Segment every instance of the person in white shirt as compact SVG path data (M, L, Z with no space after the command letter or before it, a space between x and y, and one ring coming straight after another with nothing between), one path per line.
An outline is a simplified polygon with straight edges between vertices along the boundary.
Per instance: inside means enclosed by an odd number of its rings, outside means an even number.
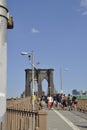
M53 98L50 94L47 98L48 102L48 109L51 109L53 104Z

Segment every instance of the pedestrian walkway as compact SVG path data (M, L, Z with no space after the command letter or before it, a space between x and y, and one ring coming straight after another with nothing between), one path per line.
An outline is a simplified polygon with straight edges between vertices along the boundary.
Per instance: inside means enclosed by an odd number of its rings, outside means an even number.
M61 110L57 111L59 110L54 109L52 110L48 110L48 118L47 122L48 120L47 125L47 130L87 130L87 114L81 112L75 111Z

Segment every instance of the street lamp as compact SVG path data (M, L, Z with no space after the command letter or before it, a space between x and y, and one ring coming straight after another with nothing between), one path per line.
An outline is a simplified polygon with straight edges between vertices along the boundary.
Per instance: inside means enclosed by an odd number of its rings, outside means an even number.
M21 52L21 55L27 55L29 59L29 62L31 59L30 65L31 63L32 71L32 109L34 112L34 53L33 50L30 54L30 52Z
M63 93L62 81L62 69L60 67L60 90L61 88L60 93Z
M60 93L63 93L62 80L62 68L60 68L60 90L61 88ZM68 71L70 69L66 68L65 67L64 71Z

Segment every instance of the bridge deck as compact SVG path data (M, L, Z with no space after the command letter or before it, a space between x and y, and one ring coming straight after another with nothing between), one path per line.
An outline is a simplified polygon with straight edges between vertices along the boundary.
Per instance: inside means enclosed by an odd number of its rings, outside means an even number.
M80 112L76 111L61 110L57 111L59 110L52 109L54 110L47 110L48 112L48 117L47 130L87 130L87 114L85 113Z

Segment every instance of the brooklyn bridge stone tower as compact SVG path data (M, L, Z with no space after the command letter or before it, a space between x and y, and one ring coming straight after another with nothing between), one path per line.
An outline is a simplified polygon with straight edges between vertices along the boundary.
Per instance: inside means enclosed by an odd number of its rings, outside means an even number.
M48 83L48 87L47 90L48 90L47 94L53 94L54 92L54 88L53 77L53 73L54 69L34 69L34 78L37 83L37 85L38 91L37 89L38 93L37 91L38 95L38 96L42 96L43 92L42 87L42 82L45 78L46 79ZM32 70L30 69L25 69L25 96L31 96L31 90L32 76Z

